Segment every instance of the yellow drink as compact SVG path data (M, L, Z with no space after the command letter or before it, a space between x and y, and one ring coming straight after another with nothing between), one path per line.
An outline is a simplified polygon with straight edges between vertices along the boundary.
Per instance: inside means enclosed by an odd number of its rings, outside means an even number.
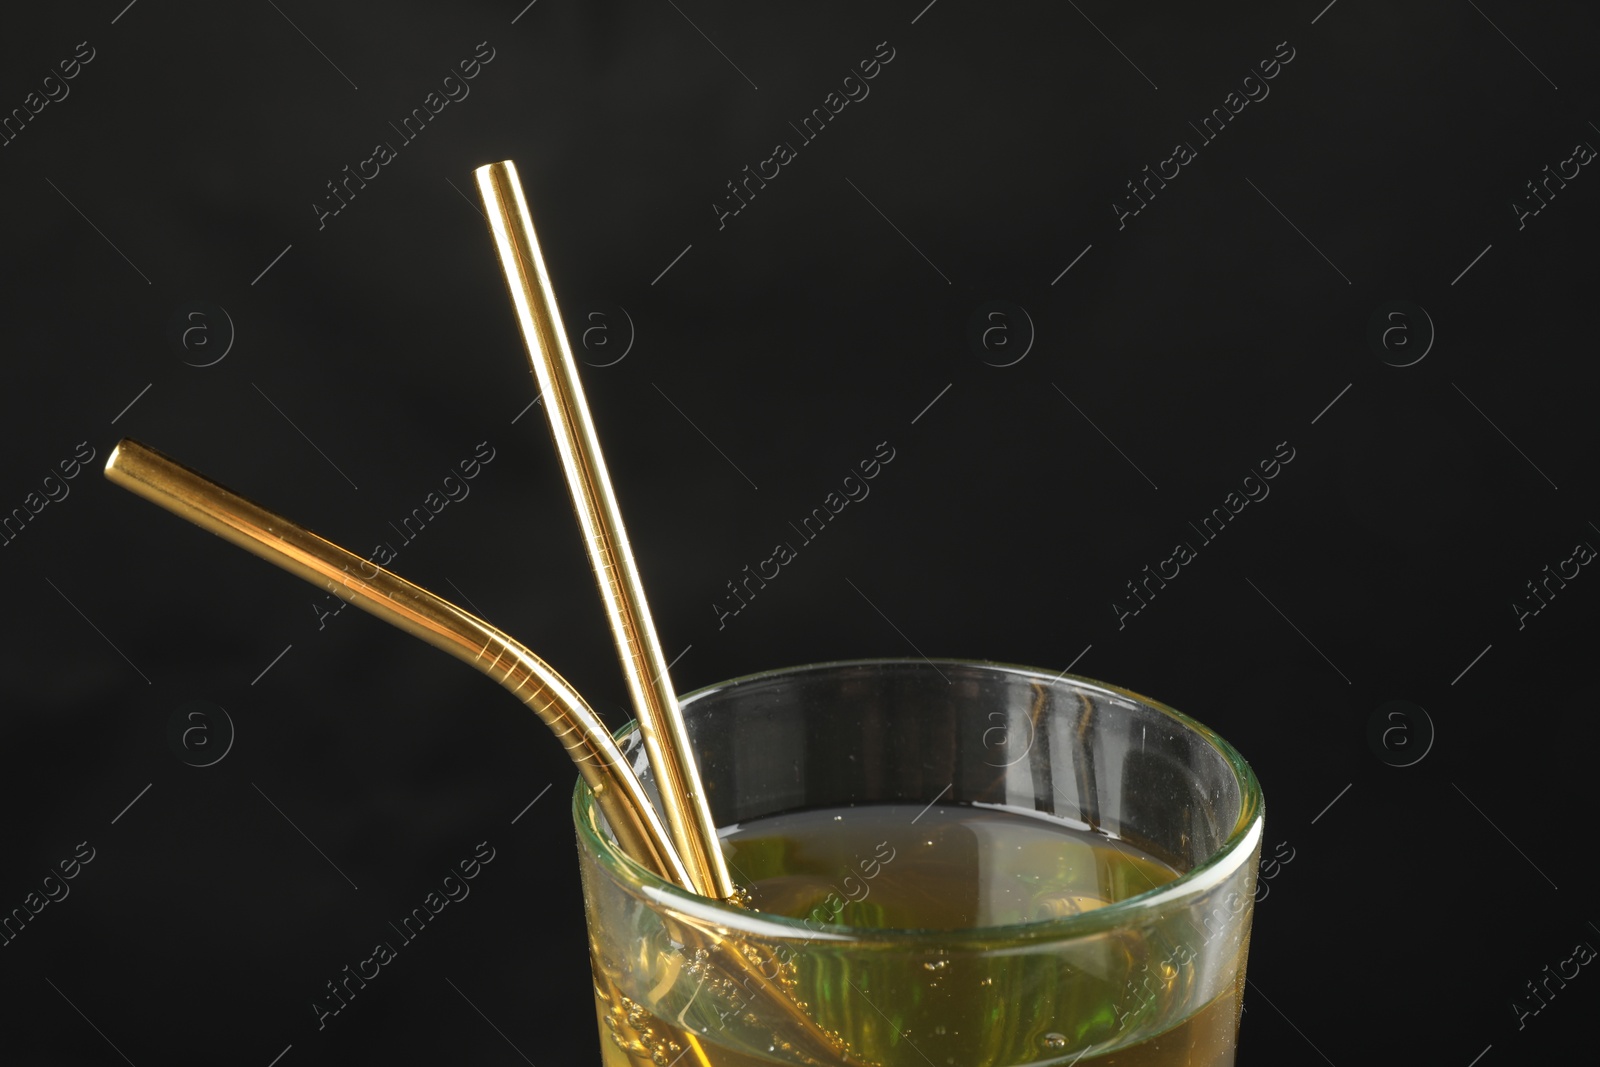
M1109 933L1086 969L1005 951L940 954L937 935L925 939L929 950L864 961L833 954L819 935L839 926L868 930L973 932L1082 915L1172 882L1181 872L1125 842L1054 818L986 805L917 807L887 804L821 809L758 819L725 833L726 854L737 879L750 888L756 910L802 920L820 939L768 958L782 985L825 1030L844 1035L860 1063L979 1067L994 1063L1071 1064L1102 1067L1225 1067L1232 1064L1242 991L1244 942L1232 945L1231 977L1211 996L1195 1004L1193 961L1208 937L1206 927L1191 925L1176 939L1126 930ZM710 966L687 940L620 959L598 950L593 960L604 1067L738 1067L808 1061L804 1053L751 1046L751 995ZM621 983L637 990L638 968L646 968L666 995L650 1006L622 993Z

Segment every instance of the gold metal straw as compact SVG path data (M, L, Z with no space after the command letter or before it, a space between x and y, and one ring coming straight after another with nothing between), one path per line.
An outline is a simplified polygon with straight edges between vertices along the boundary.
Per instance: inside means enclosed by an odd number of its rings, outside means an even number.
M516 168L510 160L480 167L474 172L520 328L533 367L589 556L602 594L672 841L689 871L695 892L720 900L735 899L735 891L718 838L615 496Z
M538 715L560 739L591 789L622 850L665 880L689 887L688 875L629 763L602 722L581 697L552 668L515 639L475 615L219 485L145 445L125 438L112 451L104 467L107 479L457 657L501 684Z
M594 795L622 850L661 877L687 889L695 888L630 765L599 718L557 673L519 642L477 616L221 486L155 450L126 438L108 456L104 473L109 480L447 652L493 678L534 711L561 740ZM721 969L743 975L741 985L790 1019L793 1039L818 1062L860 1063L835 1035L824 1030L784 991L778 967L750 946L738 946L709 927L702 930ZM711 1063L690 1032L683 1031L704 1066Z

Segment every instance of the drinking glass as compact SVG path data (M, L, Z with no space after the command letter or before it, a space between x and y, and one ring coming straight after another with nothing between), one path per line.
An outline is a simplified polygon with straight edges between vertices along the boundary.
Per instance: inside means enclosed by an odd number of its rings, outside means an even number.
M714 820L730 843L780 817L820 839L832 826L886 839L822 881L829 892L811 912L795 917L700 898L651 874L617 848L586 786L579 782L574 801L603 1064L607 1067L750 1067L768 1064L991 1067L1224 1067L1234 1062L1263 820L1260 786L1240 754L1211 730L1156 701L1089 679L988 662L917 659L825 663L744 676L682 697L682 709ZM879 904L898 864L937 908L978 888L993 898L968 909L969 922L887 927ZM974 842L961 869L914 867L917 849L937 836ZM744 857L773 870L808 854L804 837ZM647 787L653 789L638 733L630 724L617 735Z

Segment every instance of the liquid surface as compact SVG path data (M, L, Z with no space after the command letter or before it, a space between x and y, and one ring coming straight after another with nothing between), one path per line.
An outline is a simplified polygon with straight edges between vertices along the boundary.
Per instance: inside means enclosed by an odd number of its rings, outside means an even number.
M1168 1009L1183 1002L1184 969L1171 965L1170 949L1125 932L1104 938L1090 967L1066 966L1050 952L954 954L895 952L862 961L814 940L784 962L782 982L824 1029L842 1034L863 1063L976 1067L1081 1063L1085 1067L1228 1067L1233 1063L1243 969L1212 1000L1183 1016ZM1125 843L1058 821L991 807L878 805L791 813L725 830L724 848L736 880L749 888L755 909L804 921L811 930L846 927L940 931L1004 926L1076 915L1141 894L1176 878L1179 872ZM624 994L629 964L620 964L621 942L615 953L596 945L595 972L604 1067L754 1067L759 1064L809 1062L771 1049L758 1025L741 1035L725 1021L743 1010L735 993L721 1027L694 1026L675 1002L653 1012ZM1136 1031L1157 1016L1166 1019L1144 1040L1100 1056L1081 1056L1086 1048ZM703 980L694 996L711 999ZM706 967L713 990L717 969Z
M736 877L751 890L753 907L761 911L852 927L943 930L1011 925L1073 915L1138 895L1175 879L1179 872L1127 844L1059 822L990 807L877 805L780 815L734 829L724 836L724 849Z

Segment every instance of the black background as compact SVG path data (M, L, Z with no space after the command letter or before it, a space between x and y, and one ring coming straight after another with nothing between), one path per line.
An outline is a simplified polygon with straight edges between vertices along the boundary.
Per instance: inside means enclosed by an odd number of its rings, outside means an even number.
M1165 5L675 3L215 4L107 1L8 12L0 44L0 110L9 115L84 40L95 58L0 150L4 259L3 514L22 507L0 551L6 622L0 726L0 908L9 913L83 840L96 858L0 952L4 1063L596 1063L597 1047L568 805L573 771L546 730L485 678L357 610L321 618L319 592L104 482L98 468L121 435L137 437L363 554L382 540L401 545L394 570L478 611L529 643L618 725L627 699L471 180L479 164L516 159L580 356L588 391L679 692L759 669L832 658L920 654L1001 659L1109 679L1189 711L1238 745L1265 783L1268 850L1294 851L1258 907L1239 1063L1541 1063L1577 1036L1600 986L1588 966L1519 1027L1513 999L1600 932L1592 888L1596 596L1588 567L1518 627L1526 583L1600 538L1594 490L1593 253L1600 181L1586 166L1518 228L1525 183L1599 139L1592 23L1582 5L1455 1ZM497 858L401 958L320 1032L309 1002L485 840ZM747 607L717 623L726 582L756 563L883 441L895 452L876 480ZM219 763L186 766L167 726L193 700L225 709L237 735ZM1283 441L1295 457L1211 545L1190 530ZM408 545L390 529L486 440L495 459ZM895 56L812 144L791 129L884 40ZM494 59L410 144L391 129L485 40ZM1212 143L1192 129L1282 43L1295 57ZM1181 138L1199 155L1120 228L1113 202ZM1119 619L1112 602L1185 539L1200 552L1140 613ZM715 203L782 140L799 156L720 229ZM314 205L383 140L397 158L320 228ZM990 300L1011 303L1002 331L974 351L968 327ZM1367 340L1374 314L1411 301L1387 349ZM96 456L73 481L45 481L82 441Z

